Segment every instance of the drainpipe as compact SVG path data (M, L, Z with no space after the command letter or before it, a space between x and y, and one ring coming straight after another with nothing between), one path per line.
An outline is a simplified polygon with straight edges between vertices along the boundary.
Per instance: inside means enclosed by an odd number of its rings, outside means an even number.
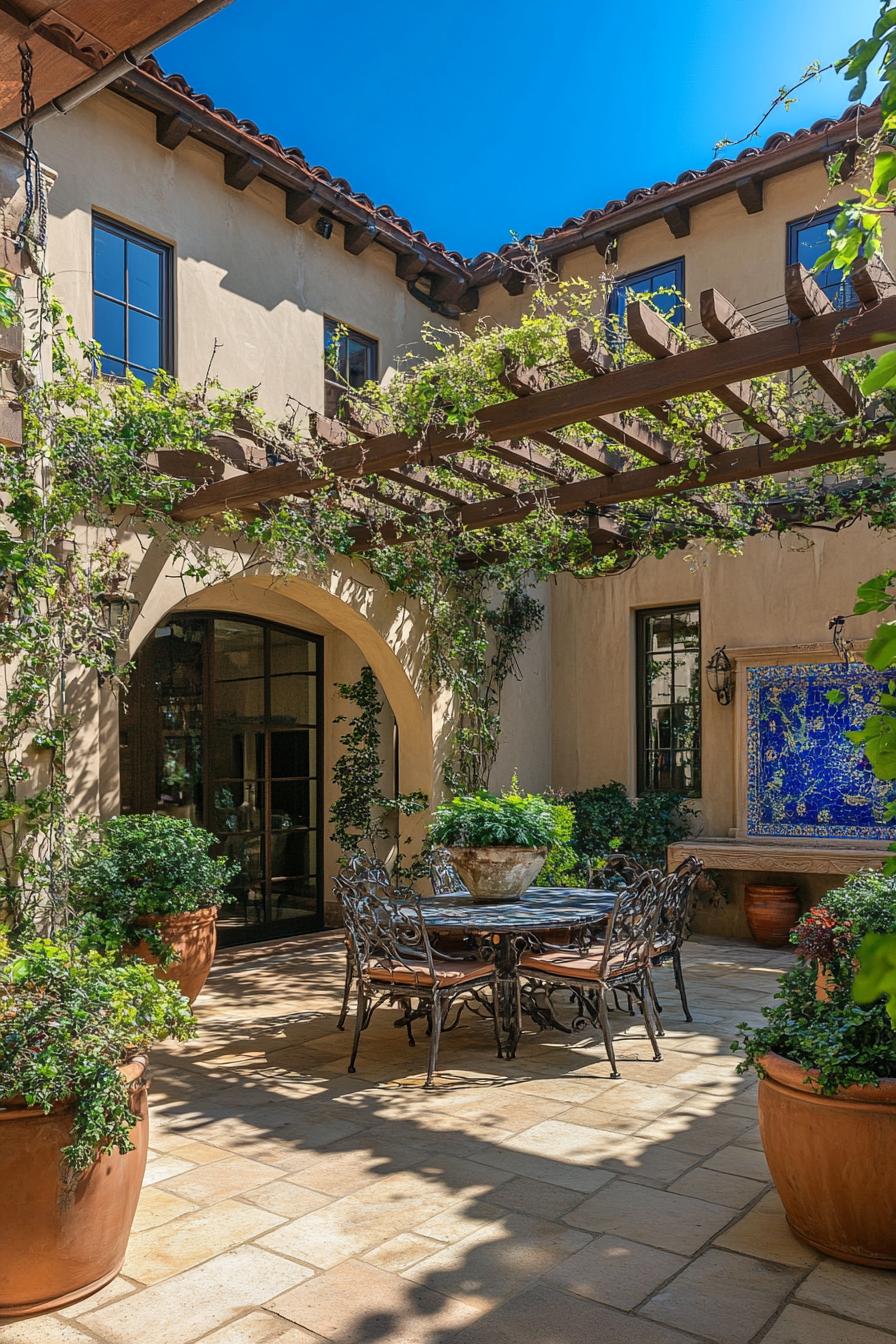
M232 0L200 0L189 11L149 38L122 53L94 75L42 107L33 115L34 126L54 116L70 112L82 102L98 93L119 78L131 72L156 48L174 39L195 25L226 7ZM15 137L21 133L21 121L7 127L7 133Z

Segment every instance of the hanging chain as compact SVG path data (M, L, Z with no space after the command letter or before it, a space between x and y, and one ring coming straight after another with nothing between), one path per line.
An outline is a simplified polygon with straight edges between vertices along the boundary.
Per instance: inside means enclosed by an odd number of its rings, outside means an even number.
M35 105L32 91L33 75L33 62L31 49L27 41L18 45L21 61L21 101L20 106L24 148L23 159L26 206L18 228L16 243L17 250L21 251L26 245L36 211L37 219L36 231L32 236L39 249L43 250L46 243L47 221L47 203L45 185L40 161L33 142L33 124Z

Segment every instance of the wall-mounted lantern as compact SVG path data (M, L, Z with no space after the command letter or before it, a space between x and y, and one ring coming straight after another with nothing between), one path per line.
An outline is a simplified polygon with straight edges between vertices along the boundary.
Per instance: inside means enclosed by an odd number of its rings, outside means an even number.
M729 705L733 697L733 683L734 679L733 666L725 651L725 646L719 646L713 652L706 665L707 681L710 689L715 695L720 705Z
M120 589L114 589L97 594L97 599L103 614L103 622L110 635L114 636L119 643L123 643L132 628L140 604L138 599L130 592Z

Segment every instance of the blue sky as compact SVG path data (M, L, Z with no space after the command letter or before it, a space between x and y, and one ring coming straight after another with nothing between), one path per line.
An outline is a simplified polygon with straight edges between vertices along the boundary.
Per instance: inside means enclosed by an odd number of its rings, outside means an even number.
M405 4L284 0L233 0L231 6L158 52L165 70L182 72L198 90L304 152L380 204L388 203L431 237L469 254L498 246L516 234L538 231L631 190L710 162L717 139L743 135L762 115L780 85L792 83L813 59L827 64L868 30L879 10L878 0L634 0L616 5L495 0ZM844 109L846 83L832 73L802 89L791 112L779 110L761 131L793 130Z

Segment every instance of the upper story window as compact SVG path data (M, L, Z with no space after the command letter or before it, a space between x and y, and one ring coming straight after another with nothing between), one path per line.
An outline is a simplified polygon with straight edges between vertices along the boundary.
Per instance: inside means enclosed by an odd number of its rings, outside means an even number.
M378 377L378 342L327 317L325 321L324 340L327 361L325 367L325 415L333 417L338 416L339 406L346 387L359 388ZM336 349L335 360L332 353L335 345Z
M850 307L857 302L851 280L829 265L816 273L813 269L819 257L830 248L828 233L838 213L838 207L790 222L787 227L787 264L799 262L809 271L836 308Z
M123 377L128 370L147 384L152 382L158 369L171 370L171 248L115 222L95 215L93 222L93 336L102 349L101 366L104 374Z
M663 314L672 325L684 326L684 258L678 258L672 261L632 273L619 280L611 291L607 307L608 316L617 318L621 324L624 318L627 303L639 298L651 297L656 310Z
M700 612L697 606L670 607L637 612L638 793L666 790L698 797L701 789L701 713Z

